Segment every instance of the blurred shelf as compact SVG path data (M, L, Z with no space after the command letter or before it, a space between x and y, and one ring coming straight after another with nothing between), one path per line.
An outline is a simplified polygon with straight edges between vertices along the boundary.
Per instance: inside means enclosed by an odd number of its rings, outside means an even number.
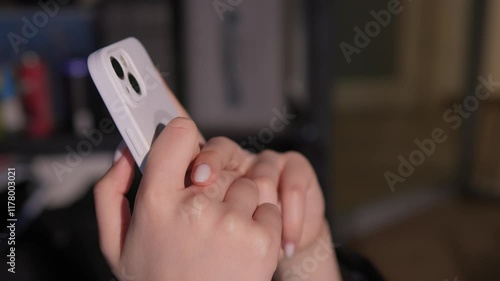
M100 142L94 141L94 143L87 138L74 136L75 135L62 135L54 136L42 139L28 139L24 138L12 139L4 139L0 140L0 155L14 155L31 156L52 154L67 153L72 150L77 150L79 146L84 146L86 149L86 142L90 143L93 151L114 151L121 140L121 136L117 134L113 134L111 135L105 135Z

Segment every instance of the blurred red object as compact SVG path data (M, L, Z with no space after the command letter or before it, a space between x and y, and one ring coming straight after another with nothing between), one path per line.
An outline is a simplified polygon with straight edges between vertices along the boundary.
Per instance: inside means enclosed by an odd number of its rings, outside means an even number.
M21 61L21 65L18 71L18 75L20 86L21 95L28 119L27 126L27 133L30 137L37 138L41 138L46 137L52 134L54 130L54 122L51 98L49 75L48 69L36 53L31 51L23 54Z

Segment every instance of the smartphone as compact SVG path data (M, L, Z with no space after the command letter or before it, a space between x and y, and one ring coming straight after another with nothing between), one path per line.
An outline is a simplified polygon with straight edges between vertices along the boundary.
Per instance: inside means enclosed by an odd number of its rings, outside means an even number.
M174 104L178 102L174 98L144 47L137 39L131 37L98 50L88 57L88 66L92 79L119 131L139 168L143 172L149 150L155 139L169 121L180 115Z

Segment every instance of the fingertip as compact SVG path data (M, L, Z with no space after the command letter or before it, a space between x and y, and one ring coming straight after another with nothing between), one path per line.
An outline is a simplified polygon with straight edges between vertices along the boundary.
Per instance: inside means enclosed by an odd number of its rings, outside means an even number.
M177 128L191 130L196 128L196 125L192 119L185 117L176 117L170 121L167 125L168 127L172 127Z
M192 179L193 183L203 185L210 184L210 182L212 174L212 169L209 164L203 163L198 165L193 169L192 175Z
M286 259L287 258L292 258L295 252L295 243L291 242L285 242L283 247Z
M200 153L196 157L194 161L191 175L191 179L194 184L200 186L206 186L211 184L217 180L217 176L222 168L222 164L221 155L211 149L207 145L202 148Z

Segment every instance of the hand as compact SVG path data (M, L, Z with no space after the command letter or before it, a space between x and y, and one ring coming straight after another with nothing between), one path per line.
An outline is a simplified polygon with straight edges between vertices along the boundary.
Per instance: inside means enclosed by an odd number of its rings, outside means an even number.
M228 139L219 137L208 141L194 161L191 178L194 183L200 186L209 185L217 179L217 175L222 171L237 171L237 176L246 176L255 181L259 188L259 204L266 203L271 203L281 206L283 221L283 247L287 256L292 256L296 250L300 250L313 242L321 235L321 231L324 226L324 199L315 173L311 165L305 157L296 152L279 153L267 150L257 155L252 154L243 150L235 143Z
M246 174L250 178L255 180L258 184L260 192L265 195L261 201L266 202L276 200L272 197L278 196L277 200L281 206L283 225L282 243L287 257L292 256L296 250L299 251L314 242L320 235L325 219L324 211L325 207L323 195L315 173L313 167L309 162L302 154L295 152L278 153L274 151L266 150L257 155L257 158Z
M134 213L130 213L129 204L125 196L129 188L133 175L133 161L129 153L125 154L96 185L94 192L101 248L109 264L120 280L270 280L277 265L281 232L281 221L279 210L271 204L258 204L259 193L256 184L249 179L241 178L233 181L238 172L226 171L220 172L216 181L202 188L195 186L185 187L185 175L192 160L199 152L199 138L197 129L192 121L182 118L176 118L168 124L153 145L136 198ZM211 189L217 191L213 197L205 192Z

